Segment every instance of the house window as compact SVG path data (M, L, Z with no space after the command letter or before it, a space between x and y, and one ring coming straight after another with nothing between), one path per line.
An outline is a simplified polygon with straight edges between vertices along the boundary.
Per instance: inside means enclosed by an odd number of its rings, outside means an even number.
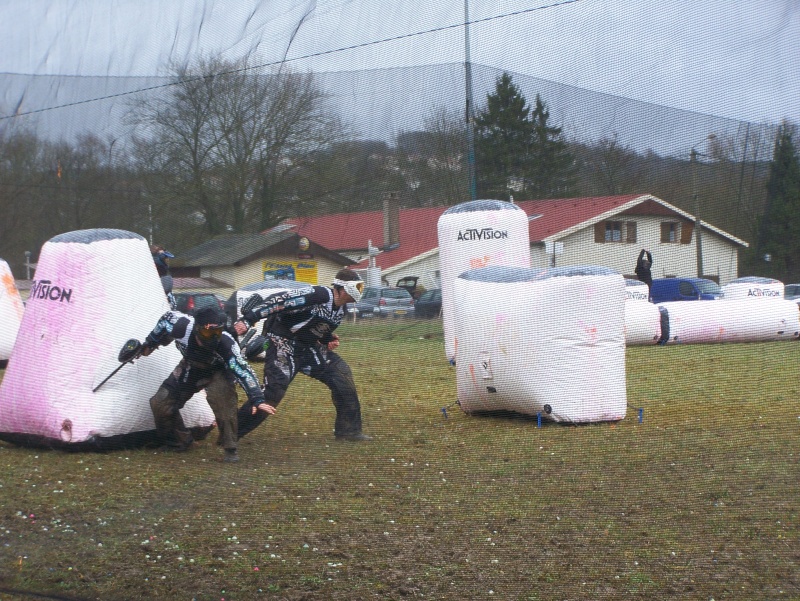
M661 243L678 243L680 240L680 224L677 222L661 222Z
M595 224L595 242L599 243L616 242L636 243L637 239L637 223L634 221L602 221Z
M616 221L606 221L605 224L605 242L620 242L622 239L622 230L623 226L622 222Z

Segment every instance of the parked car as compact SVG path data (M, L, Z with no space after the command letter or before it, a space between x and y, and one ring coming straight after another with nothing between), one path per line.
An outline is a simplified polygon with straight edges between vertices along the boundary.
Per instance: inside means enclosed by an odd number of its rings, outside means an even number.
M442 303L442 292L440 288L426 290L415 303L414 307L416 317L421 318L434 318L441 315Z
M424 293L426 289L423 285L418 283L419 278L416 276L407 276L397 280L396 287L406 289L411 294L415 301Z
M660 278L653 280L650 291L651 299L653 303L676 301L715 300L723 298L723 292L719 285L712 280L701 278Z
M369 318L374 316L379 317L413 317L415 313L415 301L409 292L403 288L389 287L366 287L359 302L355 303L353 311L357 317Z
M201 308L208 306L216 306L224 310L224 302L216 294L199 292L179 292L174 294L176 305L176 309L181 312L192 315Z

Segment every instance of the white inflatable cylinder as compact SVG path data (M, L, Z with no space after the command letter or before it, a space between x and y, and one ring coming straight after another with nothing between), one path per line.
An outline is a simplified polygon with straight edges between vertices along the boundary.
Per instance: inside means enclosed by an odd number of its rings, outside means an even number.
M758 302L756 308L752 300L741 299L725 301L695 301L667 302L657 305L667 310L668 318L668 344L678 344L775 341L780 340L796 340L800 335L800 314L796 302L779 299Z
M456 367L458 400L463 410L470 412L504 410L533 415L560 422L616 421L624 418L627 409L625 358L624 320L625 285L622 275L602 267L570 267L541 270L500 266L467 271L454 281L456 299L454 321L457 340Z
M660 341L662 332L662 313L658 306L651 303L627 298L625 302L625 338L627 346L651 345L656 344Z
M529 268L531 264L530 251L529 222L526 212L513 203L497 200L475 200L451 207L440 216L438 223L438 232L444 336L446 357L452 361L455 355L454 316L454 306L458 301L454 292L454 282L459 275L467 270L491 266L508 266Z
M24 310L24 306L12 273L7 262L0 258L0 361L5 361L10 358L21 322Z
M782 282L774 279L754 276L748 276L733 280L729 283L722 287L724 300L733 300L748 299L752 300L773 299L783 299L785 286Z
M142 341L169 307L146 240L137 234L120 230L95 229L71 232L54 237L42 246L36 273L12 357L0 386L0 438L16 442L57 446L111 447L142 439L142 432L153 432L155 427L149 400L180 360L181 354L174 345L164 347L125 366L95 393L94 388L119 365L118 355L125 342L132 337ZM215 419L201 392L193 396L181 411L186 427L210 429Z
M640 301L649 302L649 296L650 288L642 281L630 279L625 279L625 285L626 299Z

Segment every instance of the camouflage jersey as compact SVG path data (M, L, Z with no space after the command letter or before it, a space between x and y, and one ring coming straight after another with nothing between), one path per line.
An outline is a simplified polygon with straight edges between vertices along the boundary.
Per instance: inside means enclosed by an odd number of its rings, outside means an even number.
M153 330L145 339L145 344L154 347L165 346L174 341L185 360L192 368L209 371L224 369L240 384L255 406L265 401L256 375L241 354L237 343L228 332L223 331L220 338L213 347L207 347L199 344L196 336L192 335L194 327L194 317L175 311L168 311L160 319Z
M263 298L256 294L249 298L243 307L243 318L250 326L263 318L267 319L264 326L265 332L293 340L305 345L326 344L333 339L332 333L341 323L345 316L345 306L335 306L333 300L333 290L325 286L309 286L304 288L275 293Z

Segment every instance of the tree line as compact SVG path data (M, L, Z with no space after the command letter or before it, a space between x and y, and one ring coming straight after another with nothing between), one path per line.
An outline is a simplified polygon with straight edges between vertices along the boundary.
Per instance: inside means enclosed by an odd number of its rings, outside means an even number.
M87 133L70 142L50 142L11 122L0 129L0 256L10 264L16 277L24 277L24 251L32 251L34 261L43 242L64 231L101 227L133 230L177 253L213 236L262 231L289 217L380 209L385 193L395 193L406 207L453 205L469 200L473 184L478 197L521 200L650 192L692 213L699 209L702 219L751 243L740 259L740 272L800 280L800 263L794 250L795 229L800 229L800 182L794 125L784 123L776 140L766 140L760 127L736 137L716 136L708 141L701 160L638 152L621 143L617 134L592 142L568 139L551 118L548 103L537 93L531 105L508 73L501 74L472 119L445 107L431 107L420 130L399 132L391 142L360 138L334 109L312 74L281 70L253 73L246 57L236 62L204 57L190 66L172 67L172 85L130 103L127 121L136 133L126 145Z

